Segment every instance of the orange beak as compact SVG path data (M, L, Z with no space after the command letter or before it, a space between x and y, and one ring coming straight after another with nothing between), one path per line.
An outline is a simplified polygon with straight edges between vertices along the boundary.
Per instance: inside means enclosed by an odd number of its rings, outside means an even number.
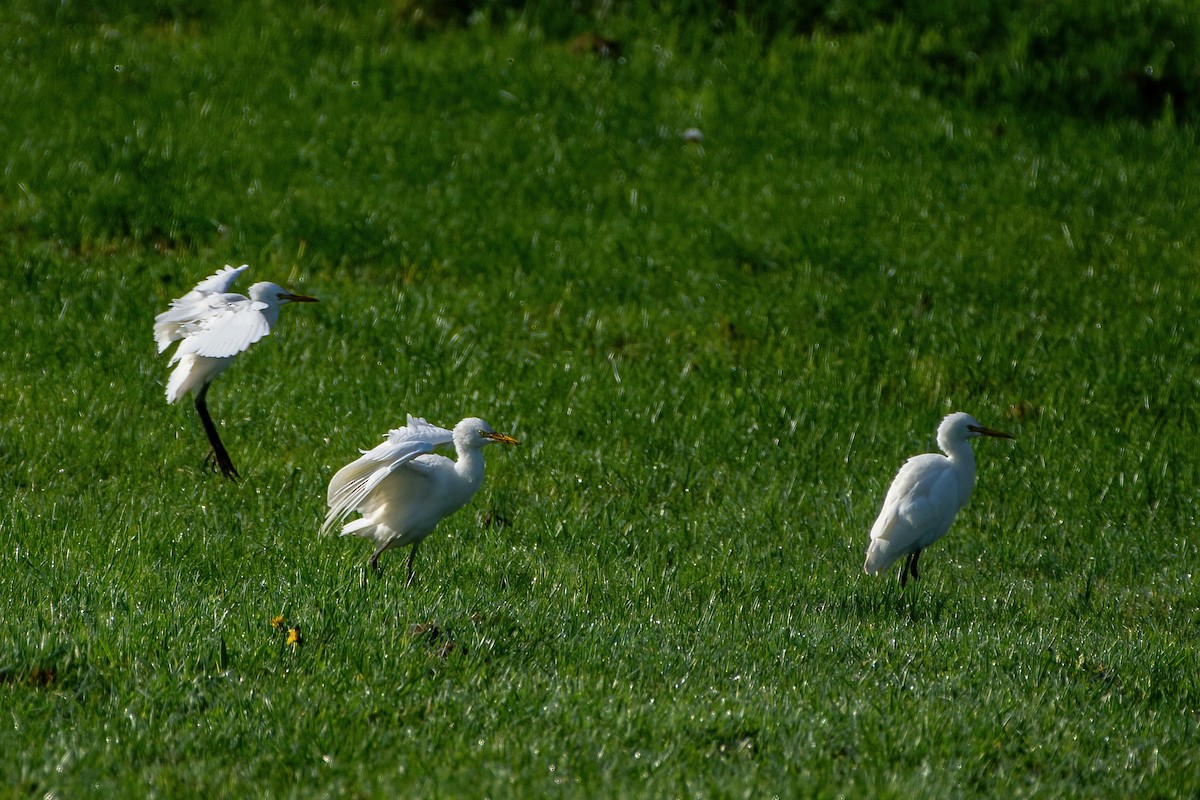
M513 445L518 445L521 443L514 438L505 434L492 432L484 432L480 434L485 438L498 443Z

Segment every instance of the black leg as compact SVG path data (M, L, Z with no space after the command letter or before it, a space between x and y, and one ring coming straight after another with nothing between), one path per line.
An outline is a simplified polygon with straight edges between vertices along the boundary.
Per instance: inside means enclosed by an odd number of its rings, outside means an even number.
M408 575L406 586L410 586L414 578L414 564L417 551L420 543L418 542L413 544L407 563Z
M902 588L905 586L910 575L914 581L919 580L918 567L918 562L921 552L919 550L908 555L903 563L899 576L899 582Z
M240 477L219 437L216 427L209 414L206 403L206 396L208 389L207 384L195 395L195 407L203 425L212 447L212 457L224 476L232 480L236 480Z

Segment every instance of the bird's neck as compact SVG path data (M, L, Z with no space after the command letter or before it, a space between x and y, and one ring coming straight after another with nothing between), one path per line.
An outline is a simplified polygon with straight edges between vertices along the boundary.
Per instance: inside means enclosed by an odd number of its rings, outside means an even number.
M973 490L976 478L976 467L973 449L967 441L954 442L952 446L943 448L953 467L959 479L959 493L960 507L965 505Z
M484 459L481 449L474 447L467 447L456 445L457 459L455 465L455 470L462 480L477 488L482 482L484 475Z
M273 328L276 323L277 323L280 311L280 306L272 303L267 303L265 308L261 309L261 312L269 328Z

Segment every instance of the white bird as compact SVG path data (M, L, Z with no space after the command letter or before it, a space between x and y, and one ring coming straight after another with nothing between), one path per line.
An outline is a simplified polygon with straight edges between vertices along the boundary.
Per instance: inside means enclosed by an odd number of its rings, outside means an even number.
M171 374L166 389L166 401L172 404L193 393L195 405L213 449L212 457L225 476L232 479L240 477L220 439L207 408L206 396L210 383L232 363L234 357L268 334L278 319L280 306L290 302L317 302L316 298L290 292L271 282L254 283L249 290L249 297L227 291L233 282L248 266L233 267L227 265L196 285L189 293L171 302L170 308L155 317L154 334L160 354L176 341L181 341L168 365L178 365Z
M959 412L945 416L938 429L937 442L944 454L928 453L910 458L902 467L890 486L881 511L872 528L864 568L867 574L876 574L886 570L902 557L908 557L899 575L901 587L905 585L910 574L914 580L919 579L917 564L921 552L947 533L958 511L967 505L976 481L974 454L968 440L983 436L1012 439L1012 435L981 426L970 414Z
M440 522L464 506L481 487L484 477L484 461L481 449L492 443L519 445L516 439L494 431L490 425L478 418L467 418L458 423L452 431L432 425L425 420L408 415L406 426L390 431L382 443L336 473L328 486L328 512L321 530L326 533L354 510L363 516L344 526L341 535L355 535L372 540L377 544L369 563L379 572L378 558L386 549L413 544L407 563L409 585L413 578L413 567L418 547ZM433 453L435 449L453 443L458 460Z

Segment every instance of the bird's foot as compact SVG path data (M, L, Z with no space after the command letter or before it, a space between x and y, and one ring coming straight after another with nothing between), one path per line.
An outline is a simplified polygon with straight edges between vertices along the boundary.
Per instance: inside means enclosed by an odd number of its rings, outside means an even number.
M241 477L232 462L227 453L220 453L215 450L210 450L204 460L205 466L211 471L215 473L218 471L226 478L236 482Z

